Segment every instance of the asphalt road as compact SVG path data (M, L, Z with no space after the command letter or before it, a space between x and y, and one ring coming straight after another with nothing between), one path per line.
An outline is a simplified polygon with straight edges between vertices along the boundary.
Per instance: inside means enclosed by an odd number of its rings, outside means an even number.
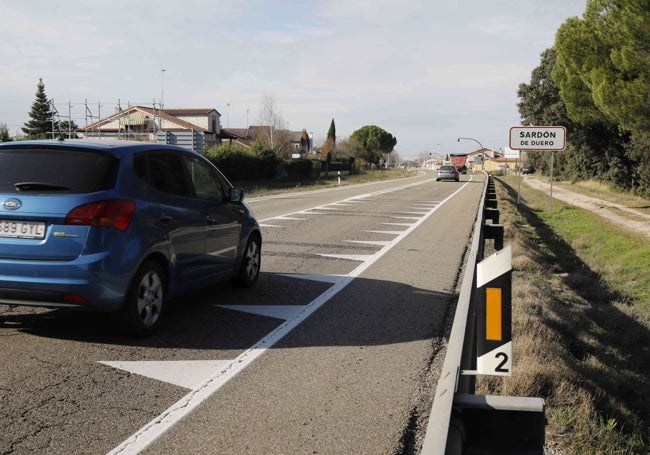
M413 178L248 200L263 226L262 274L256 287L242 290L223 283L177 299L158 333L147 339L130 338L116 331L110 316L26 308L0 307L0 454L144 454L405 454L418 436L410 431L430 403L448 317L484 183L465 175L460 183L436 182L432 175Z

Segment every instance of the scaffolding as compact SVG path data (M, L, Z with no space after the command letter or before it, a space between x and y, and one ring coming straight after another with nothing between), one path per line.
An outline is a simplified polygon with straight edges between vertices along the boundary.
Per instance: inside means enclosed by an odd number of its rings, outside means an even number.
M69 101L65 104L56 104L52 98L50 102L52 115L51 119L52 129L52 138L60 137L77 138L77 133L73 130L73 126L84 125L83 129L87 137L100 139L106 136L121 139L141 139L142 132L132 133L131 107L140 106L151 110L153 114L150 124L151 128L145 132L154 138L161 128L162 104L155 101L148 103L140 103L134 104L129 101L125 110L120 99L115 103L110 103L99 101L90 104L86 98L83 103L76 103ZM117 116L118 124L122 126L115 133L109 134L103 133L100 122L102 118L102 110L112 110ZM59 127L62 118L67 120L67 131L63 132ZM83 114L72 115L79 107L83 107ZM67 106L68 115L62 116L59 112ZM124 119L120 116L124 113Z

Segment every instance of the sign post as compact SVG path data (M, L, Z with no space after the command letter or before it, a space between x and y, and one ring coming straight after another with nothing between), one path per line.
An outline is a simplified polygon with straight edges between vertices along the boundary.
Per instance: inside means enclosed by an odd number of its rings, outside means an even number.
M554 153L565 149L566 145L566 128L563 126L520 126L510 128L509 141L509 147L514 150L541 151L551 151L550 188L549 199L549 214L552 210L552 200L554 161Z

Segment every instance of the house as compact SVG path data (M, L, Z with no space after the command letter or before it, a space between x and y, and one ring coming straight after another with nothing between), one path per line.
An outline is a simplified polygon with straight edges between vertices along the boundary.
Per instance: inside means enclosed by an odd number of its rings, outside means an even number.
M222 143L223 139L233 138L222 130L220 121L221 115L216 109L206 108L159 109L142 106L130 106L124 109L119 108L112 114L84 127L78 127L77 132L84 138L92 138L96 139L107 138L130 139L172 144L184 146L200 153L206 149Z
M137 105L118 109L112 114L76 130L85 139L129 139L179 145L201 153L210 148L225 143L233 143L248 148L258 139L274 146L283 156L288 158L297 155L304 156L311 151L311 140L305 129L299 132L272 128L268 126L250 126L244 129L223 129L220 122L221 114L214 108L196 108L160 109Z
M247 128L230 128L222 129L222 132L232 138L228 139L229 143L247 148L251 147L253 143L259 140L274 147L283 158L299 157L304 157L312 151L312 142L310 136L304 128L302 131L292 131L280 129L274 129L269 126L254 126L252 125Z

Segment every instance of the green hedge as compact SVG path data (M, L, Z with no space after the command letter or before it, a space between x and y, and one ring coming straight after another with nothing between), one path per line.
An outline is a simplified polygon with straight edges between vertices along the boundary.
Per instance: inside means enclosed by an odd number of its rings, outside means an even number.
M210 161L214 163L229 180L238 181L274 179L276 166L280 161L274 151L248 149L230 145L223 145L206 150L204 154Z
M223 145L211 148L204 152L204 156L214 163L229 180L234 181L281 180L303 180L310 179L315 180L319 178L321 172L327 167L325 162L309 159L293 159L285 161L280 159L274 150L256 142L250 149L232 145ZM330 172L341 170L354 170L354 158L346 162L330 162L328 168Z

